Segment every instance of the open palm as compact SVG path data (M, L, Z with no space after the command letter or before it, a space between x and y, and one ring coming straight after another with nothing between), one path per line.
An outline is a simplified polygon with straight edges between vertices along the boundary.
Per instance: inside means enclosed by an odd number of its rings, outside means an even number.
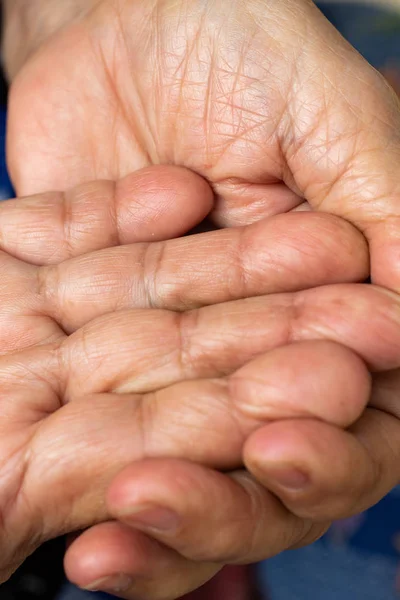
M374 224L391 211L385 199L397 193L397 160L400 144L393 130L400 119L395 98L378 74L352 50L309 0L239 1L160 0L152 1L102 0L93 4L92 9L50 38L22 69L16 79L10 99L8 154L11 173L19 195L59 189L97 178L116 179L142 166L157 163L185 165L201 174L213 184L218 201L213 215L221 226L247 223L260 217L287 211L306 200L313 206L345 216L366 232L372 244L378 246L382 231ZM382 261L382 247L373 256L373 271L378 283L387 284L394 269Z

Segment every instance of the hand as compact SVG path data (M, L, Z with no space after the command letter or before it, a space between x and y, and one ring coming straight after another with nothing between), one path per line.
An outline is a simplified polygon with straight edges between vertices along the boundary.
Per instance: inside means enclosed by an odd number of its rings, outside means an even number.
M308 544L326 529L328 518L361 508L354 497L370 503L393 486L397 456L388 452L379 426L372 430L371 459L358 440L370 432L362 420L350 440L331 424L344 427L357 420L369 398L369 379L359 355L374 371L398 367L397 323L398 299L371 287L322 287L316 290L205 307L182 318L164 311L120 312L83 325L92 318L114 310L146 305L143 290L162 290L148 297L151 304L182 309L202 297L202 303L222 301L239 293L238 281L244 282L243 294L279 290L297 265L297 277L290 280L294 290L339 279L363 280L368 268L365 242L349 225L330 216L300 213L273 218L243 229L209 233L176 241L101 250L101 246L121 239L132 242L148 235L178 234L175 207L180 215L179 229L196 224L193 216L183 214L190 197L203 209L195 216L199 221L211 205L203 182L189 173L173 169L173 179L162 168L139 173L114 186L106 182L84 186L64 196L55 194L0 204L0 230L3 249L22 259L37 250L32 262L49 266L31 267L3 254L4 272L2 334L13 354L0 361L0 378L15 416L6 413L4 445L13 443L12 418L16 419L22 437L20 413L35 415L36 435L24 452L32 457L24 474L23 497L29 499L30 514L18 509L12 516L13 545L3 556L3 578L31 548L26 536L36 544L48 537L116 516L121 521L92 527L71 546L66 565L70 578L86 587L122 568L137 579L125 596L154 597L168 589L171 598L199 585L226 562L254 561L295 545ZM226 469L241 467L244 441L246 462L255 473L260 442L274 426L284 441L297 431L296 457L313 481L301 500L306 508L319 498L317 519L297 517L299 501L290 512L261 486L241 472L232 478L207 470L207 466ZM179 555L122 525L138 504L160 501L162 497L186 524L163 542L175 547ZM170 455L180 461L154 460L122 474L112 487L107 508L100 500L113 474L136 458ZM210 287L220 267L236 256L247 236L245 261L231 262L229 286ZM329 451L320 452L320 440L333 439L337 469L327 470L324 461L335 464ZM56 410L49 381L58 387L63 407ZM388 417L384 427L398 437L398 420ZM267 259L271 245L281 260L271 266ZM137 231L131 215L153 226ZM135 488L139 476L143 496L132 496L132 480ZM258 430L264 422L285 417L286 421ZM374 401L385 394L376 378ZM85 326L65 340L58 323L69 332ZM127 267L130 271L129 287L138 294L126 294ZM143 406L143 416L136 420L134 406ZM211 257L207 249L223 235ZM180 456L203 464L186 466ZM207 534L212 530L227 532L213 539ZM40 296L28 293L40 281ZM104 295L98 295L99 273L102 277ZM293 340L301 345L273 349ZM154 446L143 448L140 440L153 440ZM352 471L354 460L360 466L357 479ZM306 341L329 337L334 343ZM182 339L187 339L183 352L176 352ZM298 417L307 429L298 433ZM336 486L343 488L338 507ZM176 267L185 260L187 273ZM179 176L183 193L174 182ZM117 263L121 279L114 275ZM199 396L205 409L199 412ZM367 319L371 328L360 327ZM277 495L288 501L281 489Z
M340 390L332 400L326 396L334 380L320 371L322 364L334 364L336 357L331 348L317 360L321 348L314 346L313 354L303 346L288 346L272 353L275 359L269 363L268 356L242 369L230 379L229 389L240 393L233 400L232 408L241 407L245 414L264 418L267 424L249 433L244 449L245 464L254 478L241 471L232 473L231 478L214 472L187 461L152 460L134 464L118 476L108 492L108 508L115 521L92 528L71 545L66 558L66 570L71 580L83 587L108 591L126 599L174 599L201 584L224 564L247 563L267 558L283 550L310 543L322 534L331 520L356 514L380 500L398 482L399 442L399 412L396 400L399 380L391 371L374 375L371 390L364 388L370 405L364 413L358 404L360 418L344 431L332 425L336 419L316 411L323 401L324 408L350 406ZM399 303L395 296L367 285L360 288L335 286L297 294L291 339L323 337L348 345L375 371L380 369L381 344L389 343L394 361L386 363L385 369L394 367L398 350L393 344L394 323L399 319L385 301ZM267 341L275 340L287 323L285 311L278 316L273 307L278 299L280 312L283 302L282 296L263 303L263 316L248 306L262 299L237 303L237 312L249 312L236 335L230 334L237 342L235 356L244 342L239 332L249 331L252 343L257 346L259 328L261 336L268 330ZM354 381L363 390L349 357L344 357L336 372L337 382ZM217 306L220 315L211 322L202 321L209 331L215 329L226 309ZM227 449L233 432L228 428L220 441L220 448ZM270 413L271 405L290 410L286 413ZM294 421L292 410L305 409ZM151 544L143 532L158 542ZM202 408L205 402L201 394L198 399ZM324 325L319 317L330 317ZM302 387L308 378L311 388ZM282 514L282 505L290 512ZM301 519L292 522L293 514ZM344 366L352 370L350 377ZM377 347L371 341L380 340Z
M124 68L118 62L118 73L111 68L111 89L120 92L121 103L110 94L101 94L103 78L115 50L112 21L107 14L107 3L103 3L82 22L65 29L61 37L48 44L22 72L12 97L11 131L16 144L10 148L10 162L19 189L41 189L58 181L63 188L65 172L77 182L101 172L125 173L132 167L150 160L168 160L188 164L206 175L221 197L213 218L220 224L245 223L290 208L305 198L313 206L343 214L363 229L371 244L373 280L398 290L397 257L396 178L398 142L392 124L397 118L397 103L379 77L344 45L310 4L293 3L292 12L285 12L289 4L280 2L275 13L266 14L263 4L254 2L254 15L261 16L250 35L245 16L240 15L240 36L251 38L244 62L245 84L252 78L246 74L261 65L264 74L235 94L235 70L226 76L228 104L221 107L233 124L230 145L213 140L210 132L220 136L220 128L206 127L192 106L179 112L179 121L167 104L175 95L157 96L168 107L163 110L162 127L157 128L146 80L146 57L140 52L142 39L138 34L128 35L128 55L133 47L140 70L133 61L125 61L137 76L130 90ZM86 82L76 68L75 51L82 60L89 38L100 51L86 54L98 86L88 85L88 91L96 89L96 111L83 109L80 114L90 114L90 119L83 118L83 125L71 110L81 106L76 96L68 103L67 87L84 90ZM112 123L110 105L131 108L139 81L145 81L139 91L145 95L148 118L133 118L128 125ZM290 24L293 14L297 32L300 22L314 34L299 35L302 55L295 64L297 77L292 77L293 71L282 48L287 48L284 23ZM223 5L219 4L223 17L221 40L229 36L232 19L227 19ZM65 76L55 71L55 55L65 53ZM203 148L222 151L211 169ZM193 87L190 79L186 86L175 86L183 91L182 98L186 100ZM18 97L26 112L26 97L32 110L26 119L18 107ZM272 52L264 52L266 32L279 32L269 37ZM178 137L174 137L175 126L168 126L169 122L184 123ZM266 55L279 72L264 69ZM197 125L207 132L207 143L196 132ZM271 81L282 85L274 95L270 93ZM137 123L148 123L147 127L136 136ZM47 157L57 156L54 150L62 147L57 164ZM354 69L343 72L343 56ZM100 130L108 143L100 146L97 139ZM65 127L65 114L73 114L71 126ZM151 159L136 148L138 140L145 148ZM225 56L219 49L213 55L223 62ZM207 48L203 38L207 32L205 26L199 47ZM207 66L204 79L219 82L221 77L207 78ZM158 133L154 143L147 131ZM286 97L294 98L284 111ZM353 71L363 73L359 80L354 78ZM262 55L262 60L252 61L252 55ZM123 23L141 22L123 17ZM334 49L327 49L327 40L332 40ZM38 80L44 92L38 97ZM216 101L206 104L212 107L220 106ZM113 133L117 128L120 134L116 141ZM286 95L286 90L304 92ZM341 79L338 93L334 82ZM295 14L306 6L304 15ZM169 121L164 117L166 113L173 115ZM107 150L113 148L111 161ZM61 124L55 136L58 118ZM261 110L256 106L262 98ZM321 23L320 30L312 25ZM189 67L185 73L195 73ZM128 109L128 121L133 113ZM44 140L40 149L38 139Z
M288 211L306 201L315 209L333 212L351 221L364 232L370 244L373 282L400 291L398 194L399 110L397 98L381 77L343 40L310 0L265 0L205 2L196 0L158 1L150 5L144 0L74 0L61 8L47 0L41 0L43 18L25 19L25 30L32 20L41 48L19 69L10 98L8 153L10 170L19 195L63 188L97 178L117 179L136 169L152 163L184 164L202 175L212 183L218 199L214 212L214 221L222 226L247 224L262 217ZM18 43L15 27L6 47ZM13 12L28 10L27 3L17 3ZM22 62L13 61L13 75ZM70 24L66 14L66 6L71 8ZM30 34L22 28L24 39Z
M211 258L207 250L217 238L215 232L181 240L144 244L143 239L179 235L202 219L210 208L211 194L202 180L189 172L173 168L159 168L138 173L114 185L109 182L91 183L69 192L7 202L0 205L0 233L3 276L0 323L4 356L0 360L2 414L0 418L3 490L1 512L0 544L2 549L1 576L4 580L33 548L49 537L84 527L112 516L101 499L113 476L132 461L147 456L183 456L216 468L231 468L242 465L242 442L263 421L264 417L247 415L238 404L237 421L233 420L236 393L225 386L236 370L254 357L286 342L273 336L263 311L264 299L255 299L253 317L268 325L261 336L244 344L238 336L248 304L208 306L178 318L176 312L131 310L146 303L183 308L197 297L210 304L238 294L240 280L244 295L268 289L272 294L280 289L297 260L304 266L292 280L293 290L343 278L351 281L364 278L368 267L366 247L362 237L346 223L332 217L302 213L278 217L240 230L229 230ZM357 356L335 344L305 344L304 353L314 364L328 352L336 357L319 375L337 382L337 372L348 372L352 386L332 385L335 394L348 396L349 409L329 400L323 418L343 426L355 420L367 401L369 382L365 368ZM301 404L289 413L295 417L314 409L315 378L304 370L306 386L311 383L310 408ZM227 265L231 279L213 291L211 283L219 263ZM280 261L272 265L264 259L277 236L281 245ZM273 375L279 355L267 354L268 365L254 363L254 368ZM280 527L292 530L294 517L283 510ZM195 565L193 576L209 576L210 564ZM196 279L185 281L186 273L176 266L184 262L189 273L201 273ZM119 240L136 243L130 246L100 250ZM198 397L203 394L209 409L199 414ZM231 260L244 245L247 262ZM32 255L32 243L36 253L29 264L17 260ZM221 453L221 436L231 441ZM310 539L299 526L301 542ZM297 360L293 354L283 361L288 365ZM322 527L309 525L315 537ZM128 294L125 271L129 266L130 274ZM281 392L292 396L292 383ZM287 306L284 298L276 297L277 305ZM140 231L135 228L136 217L142 225ZM169 293L148 293L165 288ZM275 416L282 417L283 403ZM297 390L302 374L294 382ZM204 441L204 429L210 436Z

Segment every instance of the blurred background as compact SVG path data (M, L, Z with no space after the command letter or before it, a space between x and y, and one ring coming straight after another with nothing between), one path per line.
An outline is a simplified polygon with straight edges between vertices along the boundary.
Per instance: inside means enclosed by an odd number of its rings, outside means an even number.
M305 549L287 552L255 567L247 568L228 568L218 577L184 600L400 600L400 489L396 489L379 504L362 515L335 524L322 540ZM400 0L354 0L350 2L334 0L317 3L322 11L350 42L385 76L400 95ZM79 591L64 580L62 562L65 540L55 540L42 548L26 562L10 581L0 587L0 600L90 600L94 595ZM12 198L12 188L7 175L4 146L6 126L7 90L4 81L0 79L0 199ZM98 600L108 597L96 594Z

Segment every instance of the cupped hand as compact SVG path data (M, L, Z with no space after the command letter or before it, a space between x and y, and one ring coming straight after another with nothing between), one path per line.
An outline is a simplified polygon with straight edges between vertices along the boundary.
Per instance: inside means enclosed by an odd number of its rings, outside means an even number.
M332 395L323 407L317 407L315 381L291 347L273 350L291 341L293 294L276 295L295 268L291 290L340 280L359 281L367 275L368 257L364 240L351 226L333 217L301 213L278 217L244 228L222 232L223 242L213 232L166 242L162 238L181 234L207 215L213 198L202 179L184 170L161 167L140 172L116 184L105 181L87 184L67 193L10 201L0 205L0 235L3 277L1 327L3 345L0 372L2 400L2 474L3 480L1 546L3 580L42 540L113 517L112 511L104 503L104 494L115 474L133 461L148 457L184 457L212 468L229 469L241 466L244 439L268 419L312 415L344 427L354 421L368 400L369 378L362 360L339 344L347 339L313 343L314 333L301 335L304 360L310 364L321 363L319 382L332 381ZM264 398L269 415L247 410L246 391L239 388L248 376L250 388L261 384L251 376L252 369L267 377ZM208 577L215 566L203 562L192 567L195 579ZM302 520L281 508L283 531ZM179 310L195 305L221 303L216 306L206 306L182 313L142 308L148 306ZM287 407L286 399L299 389L299 380L304 380L304 397ZM270 296L223 304L225 300L269 291ZM225 286L211 286L221 264L225 270ZM274 408L271 393L281 384L283 402ZM385 355L391 364L391 348L384 348L377 369L386 368ZM269 259L270 244L281 247L279 258ZM321 287L320 292L332 290L333 303L342 289ZM254 339L242 337L251 325L256 326ZM348 372L347 380L338 384L338 372ZM344 406L334 400L343 393L348 400ZM122 242L131 242L130 246L101 249ZM283 367L294 377L279 377ZM214 245L219 264L208 251ZM315 536L322 526L309 524ZM252 231L261 252L255 252ZM371 365L378 359L368 355ZM302 542L310 538L299 534Z
M237 413L244 437L241 456L248 471L235 470L226 476L211 469L204 456L189 455L182 460L151 459L132 464L115 479L108 492L107 507L114 520L94 527L80 536L71 546L66 557L66 570L71 580L83 587L108 591L128 599L172 600L202 584L225 564L257 562L285 550L310 543L322 535L332 520L350 516L372 506L399 482L400 432L396 390L399 384L398 300L396 295L372 286L349 286L336 285L290 295L277 295L200 309L199 314L215 313L215 320L201 319L208 332L215 330L213 338L221 339L221 320L226 325L225 311L239 318L240 326L229 331L230 351L225 345L225 351L240 359L247 346L241 333L248 330L252 349L263 339L262 349L268 353L251 361L228 378L230 415ZM225 430L218 420L219 450L233 456L232 442L235 430L230 423ZM213 413L201 392L202 384L210 395L210 381L195 384L195 399L199 412ZM203 450L215 430L202 421L203 431L198 440ZM351 382L355 385L352 402L342 386ZM363 363L373 371L371 389ZM237 469L239 465L219 464L219 470ZM182 423L180 414L174 439L179 439ZM195 337L195 358L200 361L198 342ZM219 368L220 350L214 358L214 368ZM342 352L346 346L354 351L353 357ZM192 433L192 449L197 443L196 432ZM258 421L245 427L249 417ZM355 357L361 357L364 363L353 362Z
M98 176L116 178L139 166L159 162L189 165L211 181L218 198L213 219L220 225L242 225L298 206L305 201L315 208L339 214L358 225L370 242L373 281L398 291L399 287L398 261L397 160L399 152L397 99L383 81L331 28L311 2L271 1L268 12L261 0L248 3L156 2L150 10L148 3L103 1L43 46L20 73L11 96L9 159L13 178L19 191L25 193L69 186ZM253 434L246 444L245 454L248 467L277 494L296 514L331 518L374 501L397 479L393 458L397 458L396 391L398 387L398 372L374 378L373 402L377 405L353 429L375 472L360 469L361 478L350 478L364 464L348 437L335 429L326 432L327 446L312 442L313 423L295 436L297 424L285 434L277 423ZM275 467L268 450L274 447L269 438L282 440L278 456L309 474L317 470L316 482L305 491L284 491L271 474ZM314 455L342 444L345 452L332 471L316 460ZM64 327L72 329L94 315L92 297L75 321L67 315ZM367 316L354 336L358 340L373 317ZM100 575L108 573L111 557L107 550ZM162 286L162 294L170 299L168 282ZM174 298L171 307L182 307L181 298ZM290 440L294 440L310 460L296 450ZM124 540L130 540L131 531L123 529ZM77 581L82 581L82 571L72 573ZM341 310L342 298L336 297L336 310ZM79 568L79 551L71 565ZM195 301L190 295L186 305L192 307ZM200 303L208 303L206 289ZM330 504L332 495L336 496L336 508ZM354 303L364 305L362 294ZM91 543L99 539L93 529Z
M8 155L12 178L20 195L67 187L97 178L117 179L138 168L155 163L185 165L211 181L218 200L214 212L214 221L223 226L246 224L265 216L288 211L306 201L314 209L332 212L351 221L364 232L370 244L373 282L400 291L399 255L398 160L400 149L398 99L381 77L346 43L310 0L199 1L195 0L163 1L99 0L73 1L70 23L64 6L60 19L50 12L58 30L45 41L39 36L37 52L19 70L10 96ZM42 29L46 30L46 10L42 10ZM27 28L33 19L21 19ZM16 43L17 30L8 43ZM27 40L30 32L22 32Z
M212 198L203 181L185 170L159 168L142 171L115 185L104 181L67 192L0 204L0 233L5 284L2 289L2 333L7 352L0 361L3 401L5 496L3 542L3 578L38 544L49 537L107 521L89 529L70 547L66 565L70 578L85 587L121 588L121 569L137 579L124 596L160 597L167 590L171 598L201 584L226 562L252 562L298 544L308 543L323 533L329 519L360 507L354 497L370 503L394 484L396 456L383 453L382 439L374 439L370 455L364 454L357 435L334 448L343 488L351 475L353 485L334 512L338 470L324 480L329 451L318 460L321 437L346 435L341 429L358 422L371 396L368 370L381 372L398 367L398 302L395 296L371 286L335 285L301 292L302 288L342 280L361 281L368 272L368 257L363 237L348 224L328 215L298 213L271 218L248 227L210 233L164 242L163 235L174 236L196 224L210 209ZM309 426L295 456L286 460L291 467L299 465L313 482L307 496L293 501L259 468L260 444L278 426L296 429L299 421ZM142 533L133 530L132 514L139 506L158 505L162 500L180 523L170 536L145 527ZM229 476L210 469L231 470L243 467L243 457L256 479L242 472ZM312 512L313 495L323 497L318 516ZM103 497L116 473L128 467L113 484L106 505ZM267 293L271 295L223 303L243 295ZM130 246L101 248L119 241L131 242ZM371 327L361 336L357 333L367 318ZM360 476L354 481L352 460L359 464ZM212 286L220 269L225 285ZM193 215L189 197L203 208ZM279 293L289 279L293 293ZM102 585L97 580L117 575L117 579ZM389 419L397 436L397 420ZM378 377L373 389L383 390ZM144 225L137 229L135 217ZM160 239L151 244L146 237Z

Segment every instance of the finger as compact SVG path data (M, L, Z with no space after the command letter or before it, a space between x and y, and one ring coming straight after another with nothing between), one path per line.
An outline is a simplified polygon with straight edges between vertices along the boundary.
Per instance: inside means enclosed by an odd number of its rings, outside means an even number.
M371 380L366 367L359 357L343 346L327 341L298 342L298 343L276 348L246 364L246 356L236 357L236 361L241 358L244 365L231 375L227 383L235 400L235 414L239 418L263 422L276 419L313 416L344 427L350 425L362 413L370 398ZM157 360L149 354L145 363L140 363L140 358L131 356L126 365L129 380L122 381L120 360L115 356L110 361L98 356L99 348L93 340L93 354L97 354L97 361L87 360L86 367L69 376L64 398L73 400L82 394L99 393L112 390L125 393L150 391L182 381L219 375L211 361L211 355L206 362L194 360L188 364L190 371L182 369L182 360L172 361L165 370L165 359L161 359L161 372L157 372ZM78 348L75 344L70 349L70 361L76 361L83 365ZM87 344L90 338L86 335L83 342ZM140 378L141 368L144 374Z
M358 356L343 346L327 341L300 342L272 350L265 355L248 363L230 376L229 380L232 396L235 400L234 409L241 415L262 422L292 418L294 414L305 418L309 415L339 426L346 427L355 421L362 413L370 397L371 385L370 376L365 365ZM341 379L340 385L337 378Z
M199 587L220 570L218 565L207 563L196 563L188 560L143 534L117 522L110 522L95 526L83 533L71 546L65 555L65 568L68 579L80 587L92 591L102 591L130 600L174 600Z
M211 207L213 193L201 178L184 169L173 167L155 167L142 170L116 183L103 181L86 184L64 194L49 194L0 204L0 246L8 252L31 262L46 263L116 244L144 240L150 241L182 234L204 217ZM2 343L0 354L21 350L36 344L48 343L64 337L64 332L43 310L43 288L40 271L1 250L0 255L0 268L3 274L0 295L2 310L0 317L0 332Z
M282 506L278 499L243 471L229 476L186 461L158 459L133 464L125 470L114 480L108 493L108 504L111 515L125 524L151 536L160 542L172 548L188 559L198 561L245 564L267 559L293 546L314 541L325 531L326 524L316 526L295 516Z
M144 417L161 424L164 417L178 442L182 436L174 430L178 424L172 414L187 415L186 425L190 426L191 418L195 424L203 418L205 427L218 422L222 435L231 427L231 440L234 445L256 427L271 420L300 417L316 417L344 427L354 422L363 411L370 394L370 377L366 368L360 359L346 348L330 342L318 341L300 343L276 349L249 362L227 378L182 381L156 392L144 396L128 394L121 396L121 407L115 407L116 412L130 410L135 406L135 413L140 416L143 409ZM39 412L47 397L53 411L72 400L78 406L69 408L74 419L82 403L82 414L86 415L86 404L95 401L83 387L69 398L65 388L65 373L60 376L60 365L63 361L58 352L59 343L19 353L18 361L12 356L3 357L0 364L0 380L4 412L6 405L15 417L21 410L21 404L26 407L26 385L29 380L31 392L28 405L30 410ZM99 394L97 402L106 411L107 394ZM207 412L200 415L198 403L200 397ZM227 460L235 460L233 451L228 450L226 454ZM119 395L110 394L110 402ZM153 433L145 442L153 442ZM170 411L169 418L164 416L166 410ZM54 415L51 424L59 421ZM232 427L238 432L235 438ZM206 449L204 443L198 450ZM47 405L45 412L52 412Z
M368 259L364 238L344 221L311 213L294 213L275 217L244 228L211 232L176 240L148 245L138 244L121 248L114 248L87 255L40 271L43 306L42 310L60 322L67 331L71 331L100 315L118 309L133 307L167 308L171 310L183 310L203 305L219 303L238 298L303 289L336 282L361 281L368 275Z
M345 518L363 511L377 502L400 482L400 425L397 418L375 409L368 409L359 420L347 432L326 423L307 420L289 421L267 425L254 433L246 443L244 453L246 466L258 480L280 498L290 511L303 518L321 521Z
M65 365L68 378L67 399L85 393L110 391L123 392L143 392L161 388L181 380L225 376L257 356L289 343L317 340L329 340L348 347L362 358L372 371L382 371L398 367L400 360L400 305L397 296L373 286L337 285L310 290L296 294L275 295L207 307L188 313L177 314L164 311L121 311L92 322L71 336L60 349L61 364ZM309 368L308 375L312 378L316 370Z
M64 391L59 376L60 358L55 347L37 349L11 357L2 358L0 380L2 415L0 422L0 434L8 436L14 426L20 427L22 412L28 424L38 424L30 444L30 451L23 479L23 495L30 498L31 510L38 522L45 523L44 539L68 531L74 531L109 518L102 497L111 479L128 464L146 457L181 457L217 468L238 468L242 461L242 446L248 435L268 419L287 417L287 407L276 402L276 390L278 385L286 385L287 391L282 397L288 397L294 408L293 417L318 413L345 424L355 419L367 400L368 383L360 361L354 356L352 369L345 370L350 358L348 350L341 354L331 347L328 353L318 341L318 352L308 354L311 361L324 352L331 365L337 365L336 379L340 380L335 386L339 401L332 395L328 397L325 408L321 400L322 378L327 376L329 366L316 375L305 371L304 376L310 379L310 385L302 385L298 377L290 377L286 383L280 384L273 360L263 356L239 373L239 378L186 381L148 395L97 394L84 396L61 406ZM253 382L257 389L257 405L246 410L246 403ZM305 344L298 349L305 355L309 352ZM262 394L265 404L265 413L261 412ZM349 385L346 379L353 378L356 385ZM26 393L27 381L30 391L28 400ZM367 397L360 403L362 392ZM321 376L321 385L314 384ZM339 373L346 375L340 379Z
M186 169L172 166L155 166L143 169L116 182L108 181L99 181L83 184L65 193L52 192L0 203L0 245L3 250L25 261L40 265L58 263L69 258L108 247L137 242L151 242L181 236L203 220L212 207L213 197L211 189L201 177Z

